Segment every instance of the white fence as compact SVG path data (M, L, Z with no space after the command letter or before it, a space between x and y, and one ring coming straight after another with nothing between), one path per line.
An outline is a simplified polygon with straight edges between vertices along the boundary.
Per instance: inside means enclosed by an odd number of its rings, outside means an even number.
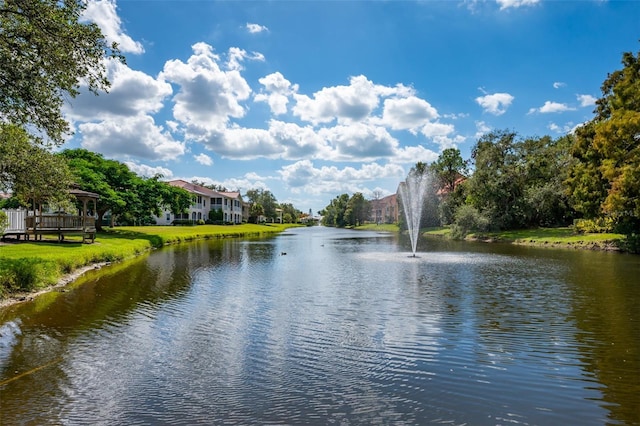
M28 213L26 209L3 209L2 211L7 214L8 220L8 225L4 232L5 234L26 233L26 224L25 219Z

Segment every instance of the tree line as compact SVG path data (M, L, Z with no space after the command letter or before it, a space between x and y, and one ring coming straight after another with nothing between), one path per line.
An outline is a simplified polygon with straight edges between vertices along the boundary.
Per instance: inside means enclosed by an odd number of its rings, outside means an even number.
M416 164L416 169L432 174L434 183L425 198L431 202L425 210L424 223L450 224L456 234L487 229L503 229L571 224L576 219L577 228L587 230L611 230L625 233L630 244L640 245L640 55L627 52L622 55L622 69L610 73L601 86L602 96L597 100L594 118L558 140L548 136L523 138L512 130L498 130L482 136L473 147L470 159L463 160L456 149L445 150L434 164ZM128 174L123 166L98 157L92 158L110 171L105 174L86 165L93 153L82 151L53 154L50 148L61 146L71 129L62 112L64 101L78 96L82 83L95 94L108 90L107 62L112 60L126 62L116 43L108 43L97 24L79 20L87 5L84 0L47 1L41 0L4 0L0 12L0 191L10 191L22 198L45 199L50 203L64 203L68 182L82 183L87 190L104 191L104 204L122 217L148 217L157 208L141 200L162 200L178 212L186 199L183 194L170 194L160 183L159 176L145 179ZM335 226L357 225L369 219L370 204L361 193L337 196L323 211L325 224ZM252 190L247 195L251 203L251 218L277 218L276 201L270 191ZM294 219L299 212L291 205L282 205L283 217ZM119 181L106 188L104 183L112 178Z
M622 59L623 68L608 75L601 88L602 96L597 100L594 118L576 128L574 132L555 139L549 136L523 137L513 130L495 130L480 137L471 150L471 158L464 160L457 148L445 149L433 164L417 163L410 173L424 173L431 176L432 184L427 191L421 226L451 225L454 236L461 237L472 232L574 225L578 231L600 232L609 231L626 234L629 249L637 251L640 246L640 53L624 53ZM338 196L320 213L324 215L323 224L331 226L352 226L369 219L370 203L358 193L350 197L348 193Z
M116 160L106 159L100 154L83 149L68 149L56 154L30 143L22 128L0 124L0 158L11 158L11 162L0 168L0 188L11 191L13 197L0 201L0 207L8 208L27 207L45 203L50 210L72 211L76 208L69 193L71 187L98 194L95 212L98 229L102 228L103 219L108 212L113 226L116 222L121 225L151 225L167 208L175 215L185 214L195 201L193 195L185 189L169 185L160 174L150 177L142 177L131 171L127 165ZM260 219L271 221L280 220L280 209L284 223L295 223L304 215L290 203L278 203L271 191L260 189L247 190L245 197L250 206L249 222L257 223ZM221 192L228 192L226 187L194 181L193 183ZM209 218L214 222L222 222L222 216L216 221L216 214L222 215L222 211L213 209Z

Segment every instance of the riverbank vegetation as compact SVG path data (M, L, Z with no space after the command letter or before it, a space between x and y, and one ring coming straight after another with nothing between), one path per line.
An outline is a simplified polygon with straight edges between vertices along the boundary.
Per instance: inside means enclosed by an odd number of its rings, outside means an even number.
M31 292L57 283L63 276L88 265L124 260L164 245L203 239L253 237L259 237L277 233L294 225L280 224L268 224L264 225L245 224L233 226L205 225L194 227L162 227L158 226L114 228L98 234L95 244L85 244L70 237L63 243L48 241L17 241L0 244L0 299L8 297L16 293Z
M576 232L575 227L557 227L555 228L543 228L512 230L471 234L466 235L464 239L472 241L497 242L544 247L567 248L624 251L626 242L625 235L618 233L592 232ZM421 235L425 237L455 239L450 226L421 229ZM400 226L396 224L365 224L354 229L384 232L400 232Z
M513 130L495 130L481 136L472 148L470 158L465 160L457 148L448 148L431 164L417 163L410 173L428 174L432 183L425 192L420 228L449 225L451 238L463 239L468 236L525 240L530 237L508 237L503 233L524 229L559 228L570 240L567 244L605 245L614 240L619 248L634 253L640 252L640 102L640 51L637 55L627 52L622 57L623 68L610 74L602 84L602 97L595 102L594 118L561 137L523 137ZM343 194L332 201L324 210L323 224L330 226L357 226L361 217L354 213L371 209L371 201L362 205L361 194ZM405 228L401 193L397 195L400 229ZM549 244L546 236L543 244Z

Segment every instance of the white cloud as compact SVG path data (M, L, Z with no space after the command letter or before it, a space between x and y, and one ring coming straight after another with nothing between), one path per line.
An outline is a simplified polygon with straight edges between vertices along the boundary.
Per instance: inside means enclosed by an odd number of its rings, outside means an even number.
M328 123L336 119L340 123L347 123L361 121L367 118L378 105L381 96L410 96L414 90L401 85L392 88L374 84L361 74L356 77L351 77L349 86L337 86L324 88L313 94L313 98L306 95L295 94L294 98L296 102L292 112L301 119L312 123L316 125L320 123Z
M554 82L553 85L554 88L557 89L561 88L566 86L566 83L562 82Z
M174 159L182 155L185 151L185 145L181 142L175 141L170 134L155 124L152 117L144 115L138 115L127 119L107 120L97 123L83 123L78 126L82 139L81 145L85 148L111 156L120 158L139 157L152 160L163 160Z
M203 153L196 155L194 155L194 159L199 163L206 166L210 166L213 165L213 160L207 155Z
M476 132L474 136L477 139L481 138L484 135L488 133L493 129L489 126L483 121L477 121L475 122L476 128Z
M511 8L518 8L522 6L532 6L537 4L541 0L495 0L500 6L500 10Z
M187 136L198 139L204 134L224 129L231 117L238 118L245 116L245 108L239 103L250 97L251 89L238 70L222 71L218 63L220 57L213 53L212 47L205 43L200 42L192 46L193 54L185 63L179 60L171 60L166 62L163 70L160 74L159 78L181 86L178 92L173 98L174 102L173 115L176 120L187 127Z
M327 140L320 135L310 126L300 126L294 123L289 123L272 119L269 124L269 132L274 141L284 149L286 159L315 158L328 158L332 157L332 148Z
M585 107L592 106L596 104L597 98L594 97L590 95L578 94L577 97L581 107Z
M553 122L550 122L547 128L553 132L560 134L567 134L572 133L576 126L575 126L573 122L569 122L561 126Z
M246 23L246 28L249 32L250 33L255 34L263 32L269 32L268 27L253 23Z
M336 161L363 161L394 156L393 155L398 144L397 140L390 135L384 127L369 125L362 123L356 123L348 126L340 125L329 128L324 128L318 131L319 135L326 139L333 148L332 152L333 158L329 159Z
M427 149L420 145L417 146L408 146L397 149L394 155L391 159L394 164L405 164L411 166L415 165L416 162L430 163L437 160L439 154L431 150Z
M302 160L282 168L279 173L283 182L295 193L319 194L324 193L334 194L344 192L354 193L362 190L362 185L367 182L371 182L383 178L400 178L404 176L404 170L400 165L389 163L382 166L376 163L362 164L359 169L348 166L341 169L334 166L324 166L317 169L310 160Z
M570 107L566 104L549 101L545 101L544 105L539 108L532 108L529 110L529 114L536 113L536 112L541 113L558 113L575 110L575 108Z
M126 161L124 162L130 170L140 176L147 177L153 177L157 175L162 175L163 179L171 179L174 173L169 169L164 167L158 166L155 167L131 161Z
M459 135L453 136L451 135L455 132L455 128L452 124L448 124L437 122L429 123L422 127L421 132L424 136L430 139L437 144L443 149L453 147L458 143L463 142L465 138Z
M297 84L293 85L279 72L276 72L259 79L259 83L263 85L265 93L259 93L253 98L257 102L266 101L269 105L272 113L278 115L285 114L287 111L287 105L289 101L289 97L298 91L299 87Z
M228 53L227 69L232 70L242 71L244 68L241 63L245 60L252 60L264 62L265 60L264 55L257 52L253 52L249 54L243 49L235 47L230 47Z
M514 99L513 96L507 93L496 93L492 94L489 94L475 98L476 102L483 108L484 112L487 112L497 116L504 114Z
M426 101L414 96L404 98L393 98L385 99L383 108L382 123L389 126L395 130L412 130L425 125L430 121L438 118L438 111Z
M144 49L141 43L135 41L123 31L121 20L117 13L115 0L89 0L81 19L96 23L101 30L106 39L110 42L114 42L118 43L121 52L139 54L143 53Z
M83 121L90 121L98 119L107 119L117 117L129 117L133 115L155 113L163 109L165 99L172 94L172 88L170 84L164 81L156 79L140 71L136 71L117 61L109 61L106 63L107 69L107 76L111 83L111 87L108 93L103 93L97 96L89 92L86 87L81 87L81 94L74 98L69 100L65 108L65 114L72 119Z

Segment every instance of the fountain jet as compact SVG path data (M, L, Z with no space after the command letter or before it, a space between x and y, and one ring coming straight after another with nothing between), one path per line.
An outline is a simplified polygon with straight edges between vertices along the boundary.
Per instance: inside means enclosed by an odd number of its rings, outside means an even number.
M412 257L416 257L416 251L421 219L425 196L431 179L429 175L425 170L421 172L414 169L409 173L405 182L401 183L399 188L408 231L410 237L412 250Z

